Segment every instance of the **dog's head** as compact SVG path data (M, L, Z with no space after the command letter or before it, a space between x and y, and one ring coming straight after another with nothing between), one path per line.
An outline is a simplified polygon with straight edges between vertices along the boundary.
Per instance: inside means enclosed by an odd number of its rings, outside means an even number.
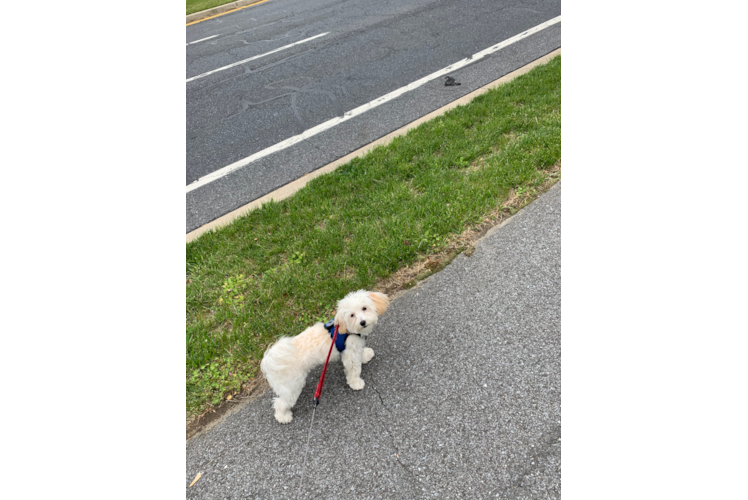
M351 292L338 302L337 312L335 316L335 324L339 326L339 333L347 333L367 335L372 331L378 320L378 316L382 314L388 307L390 303L389 298L383 293L360 290L359 291Z

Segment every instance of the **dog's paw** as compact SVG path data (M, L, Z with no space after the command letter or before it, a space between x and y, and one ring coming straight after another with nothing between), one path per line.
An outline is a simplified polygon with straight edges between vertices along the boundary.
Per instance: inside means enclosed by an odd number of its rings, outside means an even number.
M291 411L287 411L285 412L276 412L275 415L276 420L280 423L284 424L289 423L291 422L293 418L292 413Z
M353 380L348 382L348 385L354 390L361 390L363 389L365 385L365 381L363 379L359 378L355 380Z
M367 363L374 357L374 353L373 349L366 347L368 348L364 348L362 360L362 363Z

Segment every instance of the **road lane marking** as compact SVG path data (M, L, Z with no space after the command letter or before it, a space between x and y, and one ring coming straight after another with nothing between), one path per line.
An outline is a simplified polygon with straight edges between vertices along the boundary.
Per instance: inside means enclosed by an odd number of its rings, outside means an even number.
M287 148L379 106L423 85L428 82L468 65L546 28L561 22L561 16L558 16L475 54L471 57L459 61L396 90L345 113L343 117L334 118L307 130L301 134L294 136L204 176L186 186L186 194L219 179L259 159Z
M299 41L271 51L264 54L258 55L211 71L186 79L187 84L191 81L207 76L211 74L231 68L245 63L289 48L329 34L329 33L324 33Z
M212 36L198 40L191 42L187 43L186 45L194 44L197 43L210 39L217 37L219 35L214 35Z

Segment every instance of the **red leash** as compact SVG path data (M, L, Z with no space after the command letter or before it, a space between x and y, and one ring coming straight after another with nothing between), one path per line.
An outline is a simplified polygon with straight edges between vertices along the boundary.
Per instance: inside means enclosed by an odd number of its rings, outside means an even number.
M314 398L314 402L315 408L319 403L319 399L321 395L322 389L324 382L332 349L335 344L336 338L338 333L339 325L336 324L332 339L332 342L323 368L322 373L315 392Z

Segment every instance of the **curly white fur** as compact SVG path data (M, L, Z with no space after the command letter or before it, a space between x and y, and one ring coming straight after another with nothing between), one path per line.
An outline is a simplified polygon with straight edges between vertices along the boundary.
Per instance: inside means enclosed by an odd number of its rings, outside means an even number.
M282 423L289 423L293 419L291 410L304 387L308 373L314 368L324 363L331 343L330 335L323 323L317 323L294 337L282 337L266 351L260 366L267 381L277 396L274 400L275 418ZM330 357L331 362L342 360L348 385L355 390L364 389L365 383L361 376L361 366L373 358L374 350L365 347L365 338L372 330L378 321L378 317L388 308L390 302L388 297L382 293L360 290L350 293L338 302L335 324L339 326L339 333L361 334L361 338L352 334L346 338L345 351L341 353L334 347Z

